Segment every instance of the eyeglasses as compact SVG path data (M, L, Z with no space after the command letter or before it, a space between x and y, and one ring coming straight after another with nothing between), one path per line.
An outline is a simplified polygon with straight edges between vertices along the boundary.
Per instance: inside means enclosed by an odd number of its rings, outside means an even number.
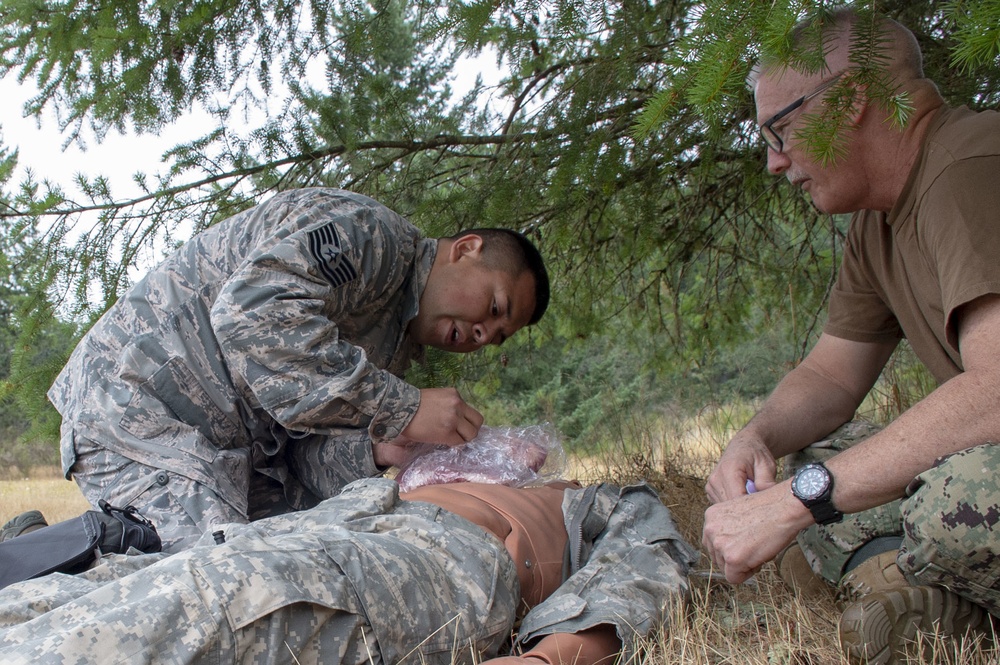
M777 153L782 153L784 145L782 137L773 128L773 124L785 117L797 109L805 103L831 87L839 80L843 72L833 78L823 83L813 91L799 98L781 110L761 125L759 130L762 138L767 147Z

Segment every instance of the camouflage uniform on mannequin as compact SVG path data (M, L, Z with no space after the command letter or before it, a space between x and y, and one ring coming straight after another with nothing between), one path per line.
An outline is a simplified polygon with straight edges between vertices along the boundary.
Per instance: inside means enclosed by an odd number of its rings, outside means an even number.
M516 618L523 617L514 649L556 662L575 660L574 655L551 652L551 640L608 626L627 659L666 619L671 600L687 592L686 573L697 554L680 537L668 511L645 485L620 489L606 484L586 488L567 483L528 489L461 483L400 496L395 481L368 478L351 484L339 495L309 510L225 527L226 543L214 544L208 535L197 546L174 555L113 556L100 566L78 576L57 575L19 583L0 592L0 652L7 664L147 662L162 653L177 663L443 663L472 663L495 657L510 637ZM435 500L470 514L468 519L435 504ZM505 540L496 534L498 521L505 525ZM554 541L559 551L542 553Z

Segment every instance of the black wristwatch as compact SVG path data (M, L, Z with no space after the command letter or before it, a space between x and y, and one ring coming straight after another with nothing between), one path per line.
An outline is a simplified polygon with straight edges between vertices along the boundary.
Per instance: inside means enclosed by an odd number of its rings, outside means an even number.
M832 501L832 494L834 483L833 478L828 469L821 463L809 463L797 470L792 480L791 489L793 495L797 498L809 509L817 523L822 525L840 522L844 515L834 507Z

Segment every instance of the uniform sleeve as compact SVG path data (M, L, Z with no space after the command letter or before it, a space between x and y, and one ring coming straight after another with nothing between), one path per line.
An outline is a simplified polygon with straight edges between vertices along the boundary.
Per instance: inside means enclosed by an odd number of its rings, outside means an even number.
M373 440L392 440L405 428L419 404L419 390L369 360L369 352L347 339L346 332L358 330L388 308L398 308L413 265L416 242L408 224L386 208L349 199L317 197L274 212L282 218L273 221L273 237L248 256L223 287L211 312L212 324L231 371L243 378L263 408L287 429L326 435L344 427L366 430ZM401 329L386 342L394 346L403 333Z
M293 474L313 495L324 500L338 495L346 485L358 479L378 476L384 472L374 463L371 439L366 430L360 429L341 428L323 437L310 437L308 441L302 442L290 447L285 455Z
M627 660L638 649L638 641L649 636L666 622L670 605L687 592L687 571L699 555L682 539L669 512L652 490L645 488L629 488L618 501L605 527L595 542L585 564L562 584L553 595L529 611L522 622L516 645L520 649L528 649L544 636L559 633L575 633L603 624L613 625L623 645L623 659Z
M984 295L1000 293L1000 236L997 225L997 212L1000 208L1000 189L995 184L996 174L1000 172L1000 157L991 155L960 160L942 171L925 194L920 204L920 219L938 222L925 225L925 251L930 255L941 285L941 299L947 343L955 350L959 351L956 310Z
M875 246L879 244L878 232L886 227L878 220L855 216L851 221L844 247L844 254L836 281L830 295L827 322L823 331L835 337L858 342L875 343L896 341L902 337L902 332L898 321L870 276L859 248L866 247L865 255L880 256Z

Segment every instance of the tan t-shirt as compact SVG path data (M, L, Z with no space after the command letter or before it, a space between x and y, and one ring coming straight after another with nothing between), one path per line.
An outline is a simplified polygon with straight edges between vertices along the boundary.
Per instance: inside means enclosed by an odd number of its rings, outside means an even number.
M832 293L825 332L836 337L863 342L892 341L905 335L917 355L940 383L963 371L955 318L956 309L981 296L1000 292L1000 113L989 111L977 113L964 107L942 110L933 122L919 158L895 207L889 214L860 210L851 220L840 272Z

